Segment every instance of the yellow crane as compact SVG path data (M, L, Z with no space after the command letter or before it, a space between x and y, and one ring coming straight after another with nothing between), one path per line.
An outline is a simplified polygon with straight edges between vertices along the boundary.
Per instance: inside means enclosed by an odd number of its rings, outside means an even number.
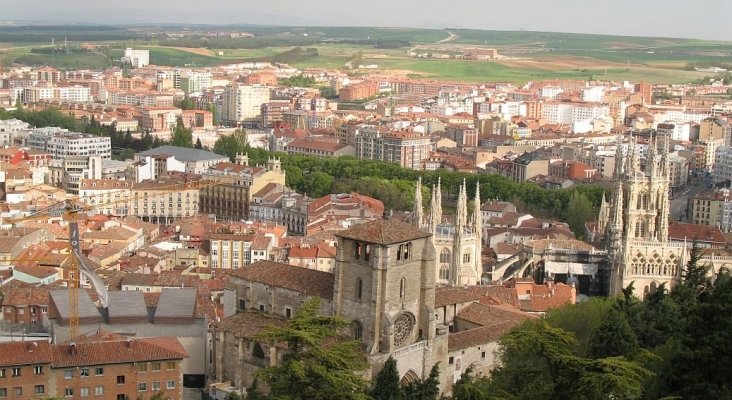
M14 225L26 221L45 219L62 216L69 228L69 234L68 249L70 257L70 266L66 283L68 288L69 302L69 325L70 339L77 337L79 328L79 299L80 277L82 273L88 277L99 296L102 307L107 308L109 304L107 292L103 282L99 276L95 273L93 268L86 263L82 256L81 243L78 225L80 212L87 212L99 208L108 207L123 203L129 203L132 199L124 198L113 201L89 205L82 204L80 199L76 196L54 204L28 216L7 220ZM164 190L168 188L172 190L183 188L194 188L201 189L223 183L219 180L196 180L182 184L178 183L158 188ZM97 195L89 198L101 196Z

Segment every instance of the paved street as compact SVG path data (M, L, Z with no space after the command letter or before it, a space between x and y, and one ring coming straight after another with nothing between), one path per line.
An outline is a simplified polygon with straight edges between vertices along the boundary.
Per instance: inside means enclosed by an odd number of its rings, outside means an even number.
M708 189L707 187L710 181L706 177L702 177L691 180L693 181L689 188L689 192L671 200L670 211L670 219L676 221L688 222L686 218L687 201L695 195Z

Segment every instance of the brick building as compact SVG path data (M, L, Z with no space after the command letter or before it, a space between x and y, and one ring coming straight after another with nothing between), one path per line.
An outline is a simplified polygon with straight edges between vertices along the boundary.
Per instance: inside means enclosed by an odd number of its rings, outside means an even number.
M138 398L148 398L159 391L172 400L182 399L182 379L180 363L188 354L177 339L170 337L140 338L127 338L111 333L102 332L95 335L77 338L72 342L53 344L44 341L0 343L0 398L15 400L53 397L78 398L90 397L120 400Z

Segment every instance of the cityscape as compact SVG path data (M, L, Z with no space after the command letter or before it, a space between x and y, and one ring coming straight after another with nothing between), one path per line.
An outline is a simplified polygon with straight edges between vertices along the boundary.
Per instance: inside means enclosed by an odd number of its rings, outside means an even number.
M443 10L429 2L414 15L400 3L382 20L339 9L335 21L319 8L333 2L317 0L309 10L299 5L212 5L199 19L157 12L167 1L154 4L144 18L140 2L120 5L106 23L96 5L83 18L68 13L86 7L73 0L58 15L19 4L0 23L0 400L50 399L183 400L318 400L709 399L732 398L732 273L732 37L705 17L671 32L660 27L616 25L614 11L562 30L551 23L482 25L465 11ZM544 11L518 5L528 23ZM730 5L721 4L718 15L731 15ZM565 0L557 9L569 10L574 2ZM662 10L654 18L678 18Z

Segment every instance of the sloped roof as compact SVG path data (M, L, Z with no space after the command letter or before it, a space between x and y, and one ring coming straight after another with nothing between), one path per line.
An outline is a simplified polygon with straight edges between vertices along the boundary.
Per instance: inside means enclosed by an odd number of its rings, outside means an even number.
M237 269L231 272L231 276L254 282L263 283L272 286L285 288L308 295L314 296L318 296L324 299L332 299L333 295L334 275L331 273L309 269L271 261L259 261L247 267Z
M232 316L225 318L215 326L215 330L232 333L237 338L251 338L271 327L283 327L288 324L287 320L276 316L255 312L248 311L246 312L238 313Z
M45 341L34 341L32 342L12 342L0 343L0 365L5 366L36 364L46 364L52 362L52 354L50 342Z
M164 318L193 318L195 309L196 297L196 288L164 288L161 293L155 314L155 319Z
M355 240L382 245L389 245L428 237L432 234L420 230L409 224L395 219L377 219L364 223L358 224L349 229L336 233L335 236L343 238Z
M175 157L179 161L185 162L186 161L201 161L227 159L228 158L209 151L198 149L181 147L168 145L164 145L153 149L137 153L138 156L144 156L167 155Z
M120 340L90 341L83 341L74 345L75 349L72 352L70 344L64 344L54 345L52 349L53 355L53 368L59 368L83 365L100 365L165 360L171 360L187 358L188 354L175 337L160 337L156 338L139 338Z

